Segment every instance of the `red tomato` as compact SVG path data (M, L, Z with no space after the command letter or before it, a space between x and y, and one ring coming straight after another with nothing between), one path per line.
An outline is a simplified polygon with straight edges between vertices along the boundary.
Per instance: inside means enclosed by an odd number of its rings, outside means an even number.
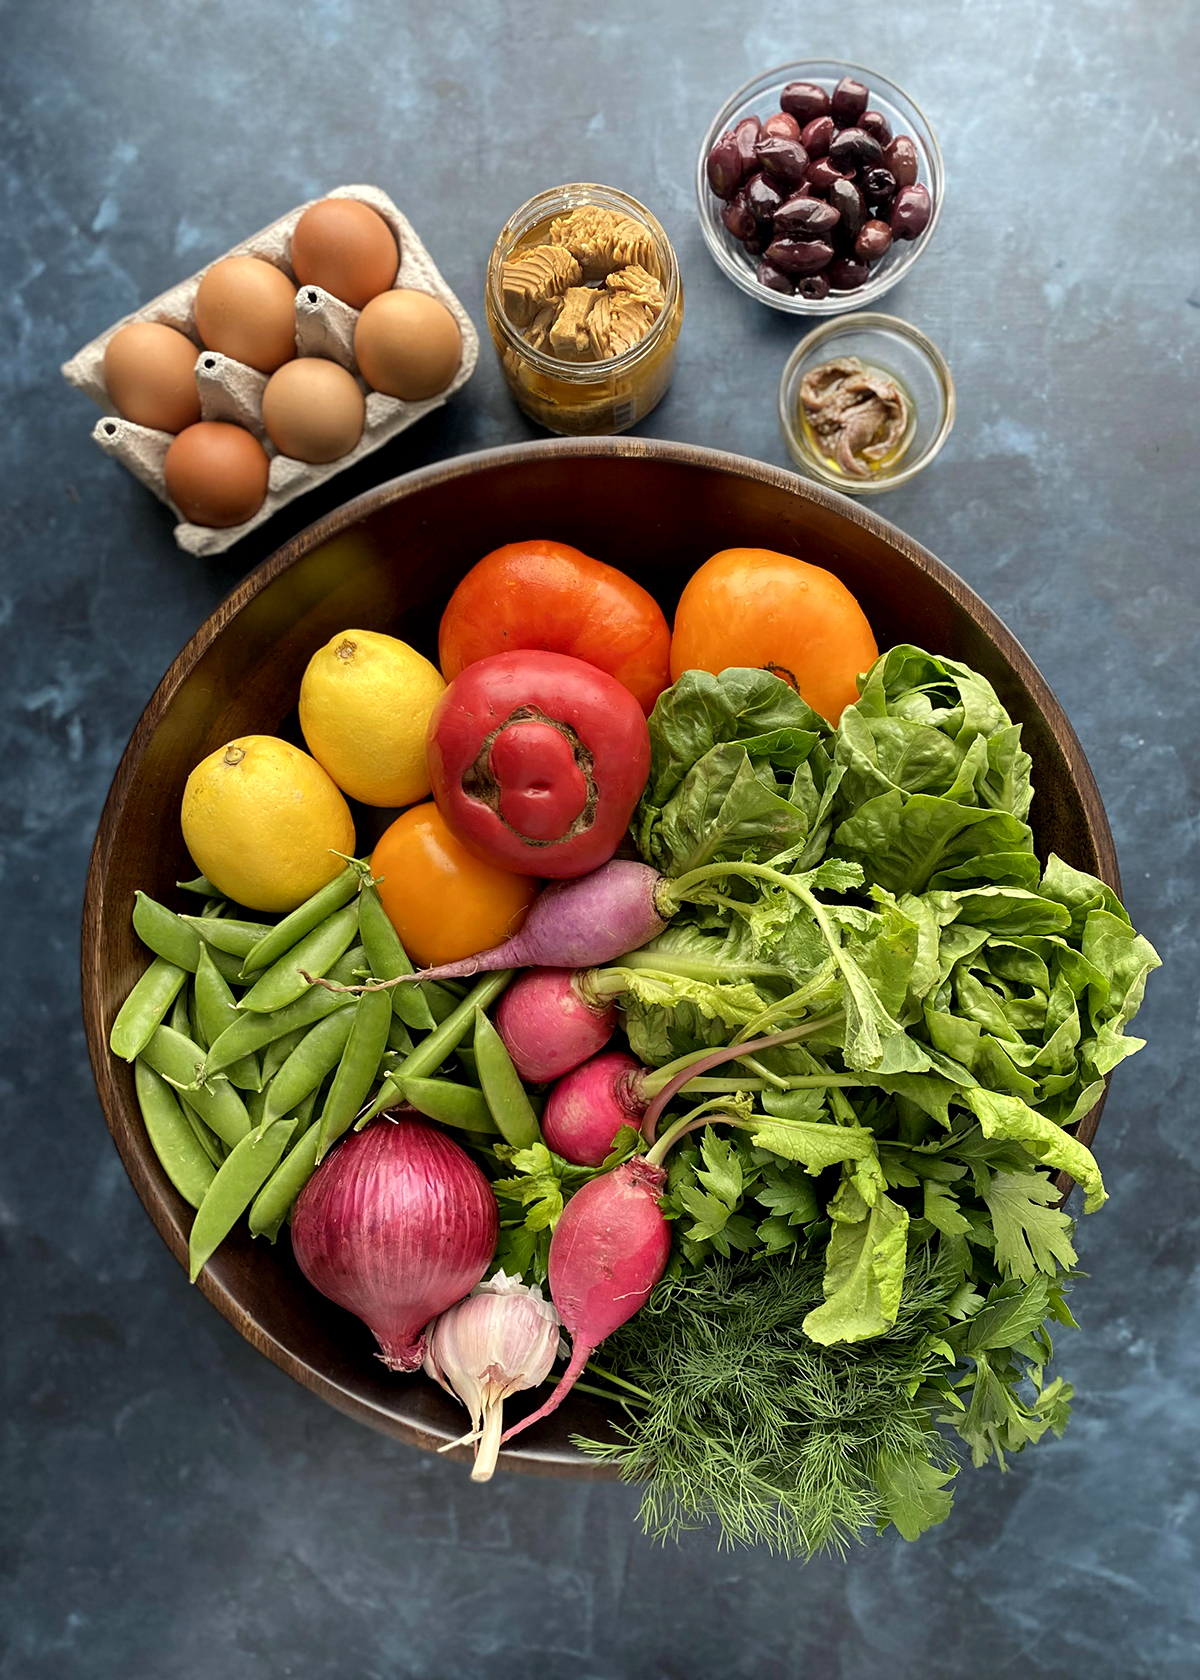
M503 546L482 559L459 583L444 613L439 631L439 662L448 681L479 659L504 652L533 649L571 655L608 673L634 694L646 715L669 682L670 629L654 598L624 573L564 544L546 540L532 540Z
M476 855L504 868L542 877L569 878L588 873L609 859L624 836L648 775L651 749L645 716L629 691L612 677L581 660L550 652L526 651L492 656L470 665L452 681L433 709L427 740L427 759L434 797L451 831Z
M370 859L382 904L412 962L422 968L457 961L493 947L519 931L541 883L481 861L455 840L434 804L429 801L405 811L381 836Z

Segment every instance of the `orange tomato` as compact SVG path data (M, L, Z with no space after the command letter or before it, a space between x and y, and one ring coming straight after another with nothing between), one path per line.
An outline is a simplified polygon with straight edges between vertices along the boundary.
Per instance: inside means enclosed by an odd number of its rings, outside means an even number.
M857 700L856 676L871 665L879 654L869 623L855 598L834 574L792 556L763 549L733 548L714 554L688 581L677 609L671 651L671 680L690 668L718 674L729 667L761 667L773 670L795 687L808 704L835 725L845 706Z
M632 692L647 715L668 681L670 631L661 609L649 593L625 574L563 543L540 539L508 544L483 557L459 583L443 615L439 633L439 663L448 682L478 659L523 649L569 654L606 672Z
M370 861L384 908L414 965L427 967L455 961L488 950L519 931L542 882L506 871L478 859L453 837L433 802L426 802L405 812L380 837Z

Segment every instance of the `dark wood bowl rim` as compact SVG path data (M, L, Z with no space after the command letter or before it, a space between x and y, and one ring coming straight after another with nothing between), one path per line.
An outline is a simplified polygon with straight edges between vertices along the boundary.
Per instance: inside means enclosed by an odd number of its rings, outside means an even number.
M151 1175L141 1154L126 1145L119 1122L125 1103L114 1081L101 1006L101 910L109 857L121 809L147 746L173 696L217 636L252 598L295 562L347 528L429 486L520 461L586 457L651 459L754 479L834 511L902 551L911 564L931 577L975 620L1013 668L1044 717L1079 792L1102 878L1119 893L1120 881L1114 842L1090 766L1060 703L1034 663L1007 626L955 572L889 522L850 499L788 471L730 453L662 440L623 437L607 439L556 439L483 450L439 462L387 482L340 506L293 537L241 581L203 624L168 669L143 712L120 761L101 816L87 875L82 926L82 981L84 1024L94 1077L108 1127L138 1196L179 1264L187 1270L187 1250L170 1215L163 1184ZM198 1280L204 1295L241 1334L291 1376L348 1415L429 1451L451 1437L419 1427L363 1400L268 1335L207 1267ZM616 1473L573 1451L519 1445L501 1455L502 1466L539 1474L608 1478ZM1076 1128L1080 1141L1091 1143L1104 1105L1104 1097ZM1056 1181L1066 1197L1073 1182L1064 1173Z

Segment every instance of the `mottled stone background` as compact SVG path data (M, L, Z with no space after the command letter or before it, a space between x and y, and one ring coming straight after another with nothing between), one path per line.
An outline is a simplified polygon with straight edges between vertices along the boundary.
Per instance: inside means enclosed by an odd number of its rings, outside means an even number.
M1200 1673L1197 1069L1197 716L1200 243L1197 238L1198 15L1193 0L860 0L747 8L708 0L605 0L581 7L521 0L305 0L9 0L0 10L3 745L2 1179L4 1243L4 1677L22 1680L445 1680L699 1680L1175 1677ZM1131 913L1167 958L1142 1017L1150 1048L1118 1072L1099 1142L1113 1201L1081 1230L1080 1335L1064 1338L1060 1367L1080 1393L1070 1432L998 1472L962 1475L953 1518L915 1547L891 1539L804 1569L762 1554L723 1554L706 1534L664 1551L639 1535L634 1491L501 1477L491 1486L343 1419L255 1354L186 1282L139 1206L107 1137L88 1071L77 1001L78 919L88 848L114 765L146 699L174 654L233 583L283 539L343 497L438 457L533 435L507 399L489 352L456 402L226 556L199 562L175 551L167 512L88 441L95 411L58 380L57 365L95 332L297 202L341 182L375 181L399 200L481 327L484 263L498 224L528 194L562 180L596 178L626 188L657 210L679 250L688 304L675 387L645 430L786 463L774 416L775 381L798 328L720 280L702 246L692 201L693 154L710 115L739 82L774 62L827 53L877 67L914 93L940 133L949 172L944 216L930 253L888 302L941 344L958 379L959 422L937 466L879 508L963 574L1011 624L1059 693L1092 760L1116 833Z

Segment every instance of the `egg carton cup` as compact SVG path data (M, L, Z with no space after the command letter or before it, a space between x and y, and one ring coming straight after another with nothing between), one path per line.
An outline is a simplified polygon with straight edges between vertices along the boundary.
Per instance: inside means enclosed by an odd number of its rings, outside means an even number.
M223 552L295 498L350 467L441 405L469 379L477 363L479 340L473 324L408 221L386 194L370 185L341 186L323 197L355 199L379 213L397 239L401 259L394 286L424 292L443 303L458 323L462 341L462 362L445 391L423 401L408 402L371 390L359 372L352 348L358 312L316 286L299 286L296 297L296 340L298 356L318 356L337 362L351 372L365 394L365 425L355 449L328 464L312 465L281 454L267 436L262 421L262 397L268 375L203 346L195 327L194 299L206 267L106 329L61 367L66 381L89 396L104 412L92 431L93 440L166 503L179 520L174 532L177 544L188 553L203 555ZM202 419L239 423L259 439L270 458L268 493L253 518L231 528L206 527L186 521L167 493L163 464L174 434L137 425L115 414L103 377L104 350L115 332L132 322L163 323L180 331L197 346L196 376ZM301 205L222 256L254 256L272 263L298 285L289 260L293 230L309 204Z

